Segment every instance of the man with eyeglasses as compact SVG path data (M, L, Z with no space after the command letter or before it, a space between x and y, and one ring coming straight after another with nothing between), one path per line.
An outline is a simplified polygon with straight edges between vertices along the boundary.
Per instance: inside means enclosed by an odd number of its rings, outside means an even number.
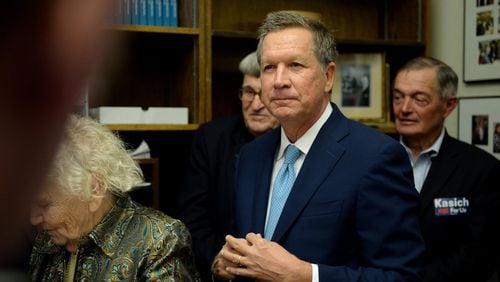
M200 126L193 142L186 180L186 184L179 193L178 204L179 202L178 217L189 227L193 240L193 247L195 254L198 268L201 273L203 281L211 281L211 272L210 267L215 256L225 242L224 236L228 234L232 218L232 206L235 158L242 146L251 141L256 137L278 126L278 122L265 107L260 98L261 89L260 76L260 70L255 51L245 57L240 63L239 69L243 76L243 83L239 92L242 108L242 115L216 120Z

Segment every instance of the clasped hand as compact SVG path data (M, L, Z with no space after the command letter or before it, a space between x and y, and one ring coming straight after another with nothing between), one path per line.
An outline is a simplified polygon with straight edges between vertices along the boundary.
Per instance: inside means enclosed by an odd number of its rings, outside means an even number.
M230 235L226 235L226 243L215 258L212 267L212 272L218 279L227 280L234 279L239 276L253 278L260 281L311 281L312 274L312 267L310 263L300 260L277 243L264 239L260 234L250 233L243 238L236 238Z

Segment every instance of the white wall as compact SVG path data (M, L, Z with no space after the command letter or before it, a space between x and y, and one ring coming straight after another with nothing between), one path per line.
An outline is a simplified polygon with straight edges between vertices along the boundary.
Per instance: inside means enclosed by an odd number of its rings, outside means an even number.
M428 27L429 39L428 45L429 51L429 55L441 60L450 65L457 73L459 77L458 97L481 96L491 96L495 95L500 96L500 82L493 82L466 84L463 81L463 40L464 36L463 32L464 18L464 0L434 0L429 0L429 23ZM457 116L458 110L455 110L447 120L445 125L450 135L457 137L458 127L458 120ZM466 1L475 1L473 0L465 0Z

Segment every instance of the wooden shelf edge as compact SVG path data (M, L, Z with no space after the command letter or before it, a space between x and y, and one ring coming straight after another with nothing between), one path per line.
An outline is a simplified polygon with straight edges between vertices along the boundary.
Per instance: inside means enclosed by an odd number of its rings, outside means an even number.
M227 38L237 38L256 39L257 37L257 33L255 32L242 31L230 30L213 30L212 32L212 36L214 37Z
M112 130L117 131L193 131L198 129L199 124L187 124L183 125L171 124L106 124L105 126Z
M139 25L107 25L106 29L114 31L126 31L133 32L156 33L177 34L186 35L199 35L200 33L199 28L176 27L151 26Z
M369 40L361 39L347 39L337 38L335 42L339 45L353 45L380 46L384 46L407 47L425 47L425 43L415 40L416 41L410 40L395 40L373 39L367 39Z
M397 40L375 39L356 39L340 38L336 38L336 43L339 45L379 46L384 46L407 47L425 47L425 43L421 41L415 40ZM218 38L253 39L257 39L257 33L253 32L246 31L228 30L212 30L212 36Z

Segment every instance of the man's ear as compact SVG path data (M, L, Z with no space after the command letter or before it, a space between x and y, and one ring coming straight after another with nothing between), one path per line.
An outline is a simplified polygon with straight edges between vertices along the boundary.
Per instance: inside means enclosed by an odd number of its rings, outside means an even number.
M456 96L452 96L452 97L447 98L445 102L445 107L444 118L445 118L457 107L458 103L458 99Z
M335 70L336 70L336 66L334 62L330 62L327 66L325 70L325 74L326 82L324 91L327 93L330 93L333 87Z

